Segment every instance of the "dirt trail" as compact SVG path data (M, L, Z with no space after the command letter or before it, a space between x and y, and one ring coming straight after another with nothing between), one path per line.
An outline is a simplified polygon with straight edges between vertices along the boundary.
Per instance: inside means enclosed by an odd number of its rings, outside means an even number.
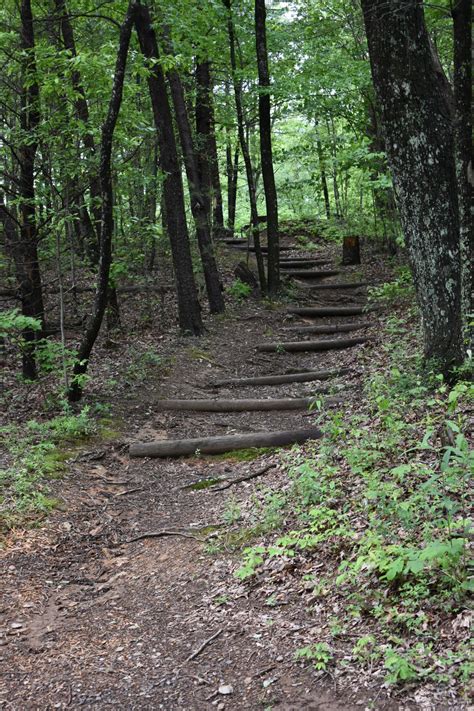
M284 372L289 369L324 369L347 366L352 370L334 382L343 384L348 405L358 396L361 345L348 350L317 353L255 353L255 344L276 337L295 320L284 315L284 307L277 309L251 302L223 318L212 319L205 337L195 342L183 339L176 343L174 362L165 378L142 389L123 405L125 437L82 454L71 466L71 474L56 487L63 503L42 528L13 535L3 558L0 628L0 707L17 710L58 708L191 709L325 709L329 711L365 708L398 709L400 705L385 698L380 689L349 690L333 678L294 663L294 653L318 627L317 613L306 609L291 586L291 570L281 569L281 594L275 604L265 604L250 585L240 584L233 576L239 557L232 553L210 554L198 539L174 537L147 539L127 544L122 543L147 531L183 530L212 541L212 533L235 508L248 509L263 485L279 490L286 480L275 454L265 454L255 461L243 462L222 459L128 460L127 445L132 441L298 427L312 424L316 415L306 412L196 413L156 411L155 404L158 397L204 398L217 396L210 384L219 378ZM272 387L223 387L218 390L220 397L283 397L312 395L317 383L297 383ZM263 476L218 492L182 488L203 477L239 477L267 463L278 464ZM323 292L310 302L329 303L334 294ZM348 318L325 318L321 324L348 322Z

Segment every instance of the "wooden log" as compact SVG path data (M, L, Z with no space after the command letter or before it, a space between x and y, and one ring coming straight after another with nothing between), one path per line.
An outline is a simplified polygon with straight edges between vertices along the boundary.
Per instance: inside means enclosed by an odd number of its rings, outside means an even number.
M297 284L305 289L312 290L318 290L341 289L355 289L367 286L367 282L335 282L331 283L329 282L317 284L308 284L304 282Z
M284 257L280 259L280 263L289 261L297 263L304 263L309 260L316 259L325 259L329 260L331 258L321 253L314 253L310 256L299 256L301 257L294 256L288 257Z
M290 259L286 260L280 260L280 268L283 273L297 269L302 269L307 270L315 267L327 265L330 261L330 259L309 259L305 261L296 261Z
M247 251L253 253L255 252L255 248L251 245L248 249L245 244L243 245L230 245L233 249L241 251ZM292 245L288 246L280 246L280 252L293 250L298 249L298 245ZM262 253L268 253L268 246L261 246Z
M309 306L307 307L293 307L287 310L287 313L308 317L329 317L360 315L366 313L368 307L362 306L346 306L324 307L315 307Z
M315 341L309 341L287 342L262 344L256 348L260 352L303 352L322 351L348 348L360 344L366 343L369 339L365 337L353 337L355 338L335 339L331 339Z
M266 431L243 434L175 440L166 440L144 443L136 443L131 445L129 451L130 457L177 457L196 454L220 454L239 449L273 447L280 447L295 444L301 444L312 439L319 439L323 434L318 428L306 428L293 430L270 432Z
M241 245L246 247L247 243L247 240L243 238L222 238L224 239L219 239L218 238L217 243L221 244L234 245Z
M329 379L349 372L349 368L342 368L331 370L310 371L295 373L290 373L278 375L268 375L237 379L231 379L217 381L212 385L216 387L227 386L278 385L289 383L309 382Z
M318 334L327 334L344 333L358 330L369 327L374 326L374 322L364 321L345 324L323 325L313 326L296 326L285 328L285 332L311 333Z
M315 402L315 397L307 397L305 398L261 399L218 399L214 400L210 399L201 399L187 400L183 399L161 400L156 402L155 407L160 410L207 412L236 412L259 411L273 411L307 409ZM341 402L341 398L326 398L325 402L329 404L333 404Z
M285 271L284 275L288 277L297 278L306 278L310 279L317 278L322 278L339 275L337 274L341 273L337 270L322 270L300 269L293 269Z

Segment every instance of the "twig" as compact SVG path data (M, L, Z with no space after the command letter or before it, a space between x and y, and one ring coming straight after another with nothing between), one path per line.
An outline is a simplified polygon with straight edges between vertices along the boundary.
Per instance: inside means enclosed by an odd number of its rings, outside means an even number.
M212 492L216 492L224 490L235 484L236 484L253 479L264 474L269 470L278 466L274 463L271 463L251 474L234 479L221 486L211 489Z
M114 497L124 496L127 495L144 490L144 487L135 487L137 488L130 489L125 491L119 492L114 495Z
M199 648L192 653L185 659L185 663L191 661L197 657L207 646L223 632L223 627L217 631L217 632L202 643Z
M101 480L105 483L109 485L125 485L130 483L134 483L129 479L125 480L117 480L109 479L105 477L98 474L95 474L90 477L92 478L96 478Z
M154 532L146 532L135 537L122 542L117 545L123 545L128 544L149 538L158 538L172 536L187 538L199 541L200 542L205 542L205 539L200 538L196 536L176 531L166 530Z

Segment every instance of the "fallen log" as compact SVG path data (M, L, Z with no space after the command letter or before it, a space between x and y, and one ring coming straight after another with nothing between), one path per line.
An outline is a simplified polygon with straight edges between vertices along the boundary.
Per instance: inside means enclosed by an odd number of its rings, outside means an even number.
M287 310L287 313L301 316L312 317L342 316L361 315L372 309L364 306L346 306L324 307L310 307L294 307Z
M331 283L329 282L317 284L309 284L302 282L298 285L305 289L312 290L344 289L355 289L367 286L367 282L335 282Z
M178 411L213 412L236 412L259 411L272 411L305 409L309 408L316 401L316 393L314 397L294 398L266 399L195 399L189 400L183 399L163 400L157 401L155 407L161 411L167 410ZM342 398L326 398L325 403L332 404L340 402Z
M286 332L311 333L318 334L327 334L344 333L354 331L373 326L376 325L372 322L366 321L356 322L357 323L314 326L294 326L283 329Z
M260 352L301 352L322 351L348 348L359 344L363 344L371 339L363 337L356 337L354 338L339 339L331 340L331 339L316 341L309 341L287 342L262 344L256 348Z
M322 278L334 276L338 275L340 272L337 270L322 270L300 269L291 269L284 272L285 276L293 278L307 278L311 279L316 278Z
M312 382L312 381L329 379L349 372L349 368L339 368L341 369L313 371L304 371L296 373L290 373L278 375L272 375L260 376L238 379L219 380L214 383L214 387L228 386L277 385L289 383Z
M323 434L318 428L306 428L293 430L271 432L265 431L242 434L175 440L165 440L152 442L131 444L129 451L130 457L177 457L196 454L220 454L234 450L252 448L280 447L295 444L300 444L311 439L319 439Z

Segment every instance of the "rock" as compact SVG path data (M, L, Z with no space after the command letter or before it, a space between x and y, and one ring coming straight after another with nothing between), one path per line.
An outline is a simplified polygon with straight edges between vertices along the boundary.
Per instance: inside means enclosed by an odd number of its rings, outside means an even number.
M229 695L233 693L233 687L230 685L221 685L218 690L219 694L224 695Z

